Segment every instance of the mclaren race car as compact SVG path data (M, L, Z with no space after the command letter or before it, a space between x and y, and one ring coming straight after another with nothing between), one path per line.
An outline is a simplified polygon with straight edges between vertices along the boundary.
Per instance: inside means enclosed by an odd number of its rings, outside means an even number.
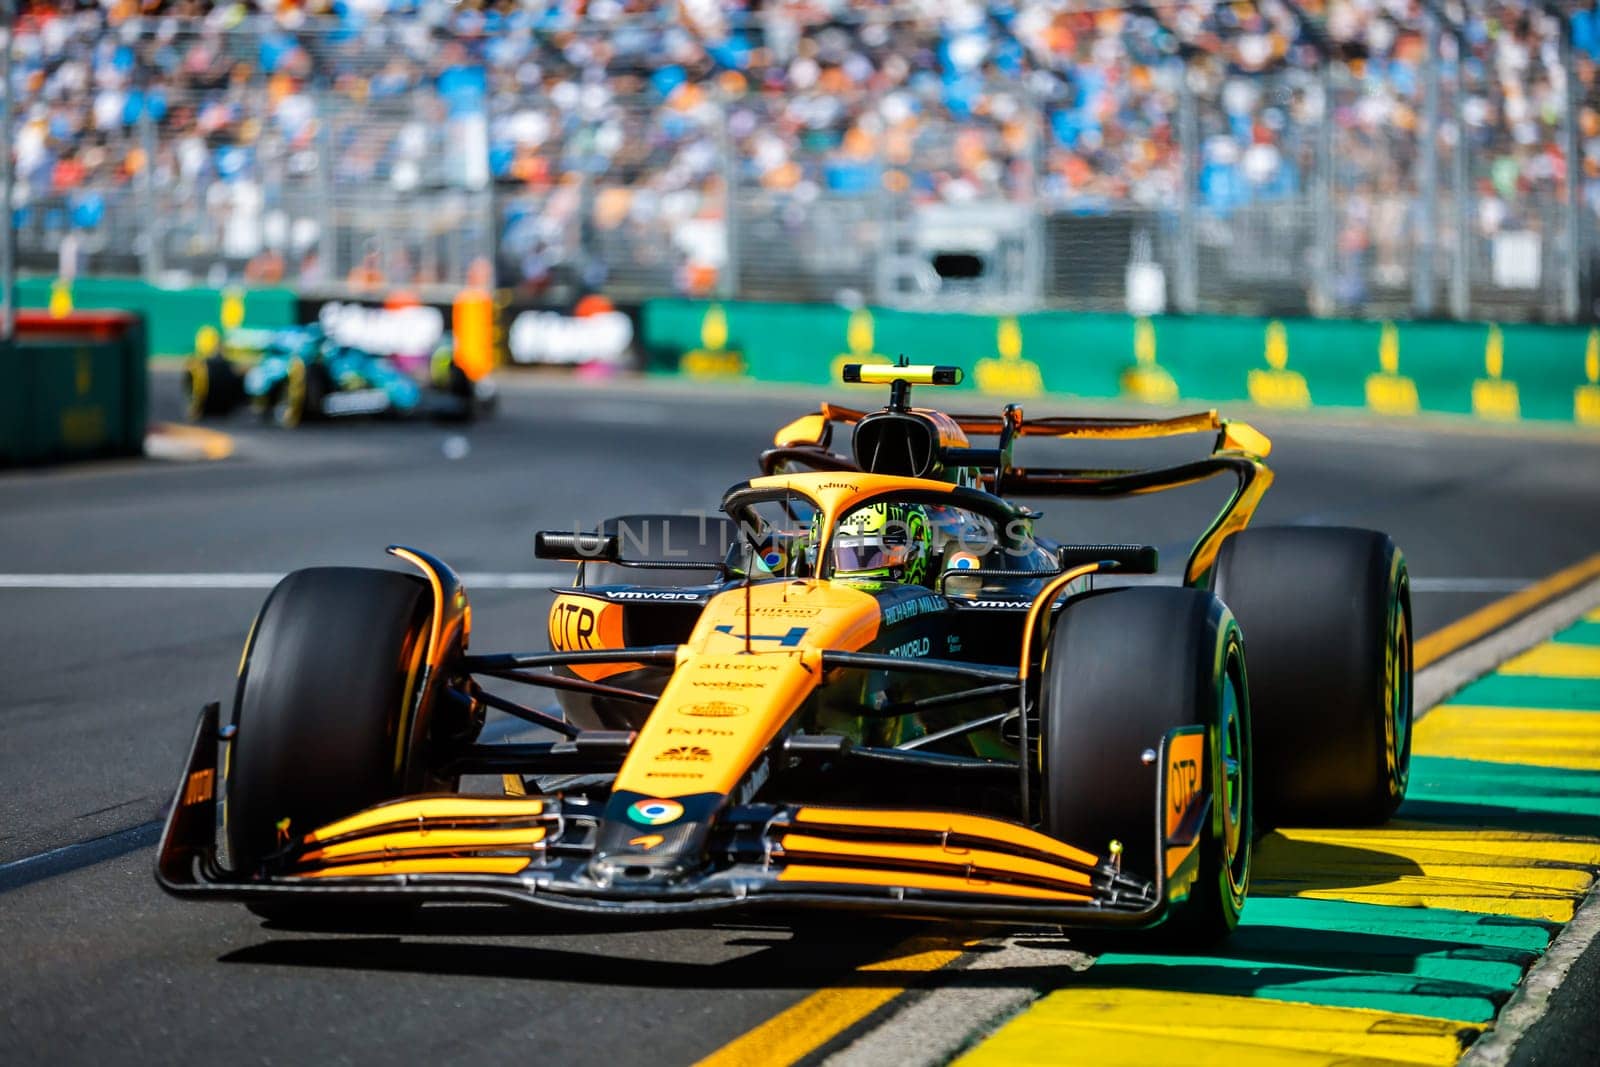
M956 367L847 366L846 380L890 385L889 405L872 413L828 406L781 429L759 476L730 488L714 516L615 516L588 530L536 534L535 555L578 565L550 609L548 651L469 652L472 613L459 577L425 551L389 548L417 572L326 567L292 572L271 592L246 641L232 710L204 709L159 847L159 884L182 898L236 900L272 917L360 915L375 902L493 901L574 912L682 917L766 905L872 909L886 913L1084 927L1152 928L1178 942L1225 937L1247 899L1254 838L1272 822L1376 823L1392 814L1407 786L1411 713L1410 605L1405 560L1386 535L1348 528L1245 529L1271 478L1264 435L1210 412L1163 420L954 415L910 405L912 385L959 382ZM1036 513L1015 498L1119 496L1191 484L1216 474L1235 480L1227 505L1194 544L1176 584L1152 584L1157 551L1139 544L1054 543L1035 532ZM1152 470L1038 469L1012 462L1019 439L1126 440L1188 434L1215 441L1204 459ZM479 735L491 708L541 728L543 740L487 743ZM555 691L560 707L513 698L529 686ZM500 789L465 793L461 782L488 775ZM851 428L849 454L830 449L838 426Z
M429 355L417 359L380 355L339 342L316 324L272 330L233 330L219 344L214 336L202 347L212 349L208 355L198 352L186 362L182 383L190 420L228 415L245 404L282 427L292 428L305 421L360 416L465 420L491 411L496 396L493 380L473 380L456 360L448 337Z

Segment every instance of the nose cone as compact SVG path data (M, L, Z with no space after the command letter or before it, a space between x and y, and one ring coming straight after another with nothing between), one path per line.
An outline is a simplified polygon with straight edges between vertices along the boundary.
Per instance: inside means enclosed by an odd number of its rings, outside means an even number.
M714 815L725 798L717 793L666 799L619 790L608 803L599 831L589 872L596 882L607 886L629 883L658 884L677 880L703 868L708 860L706 848Z

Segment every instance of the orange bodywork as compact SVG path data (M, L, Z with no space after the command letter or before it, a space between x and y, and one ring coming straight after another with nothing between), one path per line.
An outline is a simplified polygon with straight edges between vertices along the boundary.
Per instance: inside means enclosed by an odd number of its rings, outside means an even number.
M983 849L949 849L939 845L902 844L841 840L789 833L780 840L787 860L830 860L854 862L907 863L948 869L984 879L1015 877L1051 883L1056 887L1090 888L1089 875L1047 863Z
M729 793L821 680L821 651L866 647L877 635L881 615L874 597L841 584L807 580L765 583L722 593L707 604L689 641L680 649L677 667L618 774L616 788L665 798L709 792Z
M479 820L496 823L509 819L538 817L545 812L545 802L540 799L519 799L495 797L443 796L418 798L379 805L315 830L304 837L307 842L325 842L350 835L364 833L384 826L411 824L424 827L428 820L458 824L465 821Z
M778 877L780 882L811 882L841 885L866 885L967 893L978 893L1068 903L1086 902L1093 898L1088 894L984 880L980 878L918 873L898 870L858 869L809 864L791 864L783 868Z
M521 827L418 831L413 830L374 835L331 844L304 853L299 857L302 862L327 861L371 854L416 853L449 853L462 850L534 848L542 843L546 835L545 827Z
M993 840L1072 862L1093 865L1098 859L1089 853L1017 824L984 816L947 812L857 810L819 807L803 807L796 814L793 821L797 827L841 827L857 829L902 830L933 832Z
M625 646L623 626L624 606L598 598L568 593L558 596L551 609L548 627L550 648L557 651L577 651L620 648ZM612 676L640 669L641 665L636 663L612 664L574 664L567 668L579 677L592 681L600 681Z
M529 863L528 858L495 856L477 857L446 856L429 858L401 858L317 868L303 872L300 877L320 879L406 874L494 874L511 875L522 871Z

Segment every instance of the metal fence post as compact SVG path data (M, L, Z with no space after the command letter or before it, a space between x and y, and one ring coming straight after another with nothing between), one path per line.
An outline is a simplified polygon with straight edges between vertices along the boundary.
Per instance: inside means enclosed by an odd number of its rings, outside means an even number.
M737 154L730 131L730 101L726 92L719 91L715 97L718 110L717 147L723 190L724 251L725 261L717 281L718 294L724 299L736 299L741 292L740 235L741 224L739 219L737 185L739 171Z
M13 194L13 165L11 56L16 12L13 0L0 0L0 29L4 35L4 47L0 51L0 147L0 200L0 207L5 217L0 231L0 340L9 343L14 335L16 302L15 281L16 266L15 217Z
M1333 60L1331 52L1325 47L1319 51L1319 82L1322 98L1322 106L1316 141L1316 164L1317 176L1315 182L1313 272L1310 297L1311 311L1316 315L1331 315L1336 310L1333 280L1336 267L1335 251L1336 233L1335 199L1336 185L1334 153L1334 114L1335 110Z
M879 137L876 148L880 177L875 195L878 207L876 214L877 225L875 254L872 265L872 292L865 295L867 302L889 304L894 292L892 268L896 253L898 198L890 186L890 162L884 142L885 138Z
M1467 88L1466 81L1464 47L1461 36L1455 35L1456 104L1455 109L1456 137L1452 158L1452 185L1455 221L1455 246L1451 274L1450 297L1450 315L1457 320L1466 319L1470 311L1471 295L1472 218L1469 165L1468 125L1464 114Z
M1586 266L1582 250L1580 221L1581 199L1579 192L1583 177L1581 136L1578 127L1578 98L1579 88L1572 30L1569 20L1558 11L1555 15L1559 26L1559 54L1563 72L1565 105L1563 118L1564 150L1566 169L1564 216L1564 244L1566 253L1562 278L1561 301L1562 319L1573 322L1579 317L1582 274Z
M1046 304L1046 278L1045 274L1048 209L1044 192L1048 128L1046 112L1038 94L1028 82L1023 81L1018 88L1028 107L1030 119L1029 134L1029 183L1027 189L1028 220L1025 266L1026 279L1024 288L1030 310L1043 308Z
M142 102L137 121L140 144L144 159L139 186L143 217L140 221L143 243L141 266L145 280L154 282L163 269L162 244L164 237L162 214L159 207L155 174L155 166L158 143L147 94Z
M1180 188L1178 199L1178 235L1174 291L1176 310L1186 313L1196 312L1198 305L1197 221L1198 173L1198 130L1195 95L1189 65L1185 59L1180 80L1179 109Z
M496 287L498 272L501 217L497 193L497 184L493 170L490 103L487 97L483 103L484 135L482 141L482 163L483 187L474 192L480 202L485 228L477 255L487 264L488 276L480 281L475 276L474 265L469 262L462 276L452 281L457 285L475 286L481 284L492 291Z
M314 142L317 159L316 168L318 228L318 256L321 272L320 284L326 286L334 283L343 274L337 268L337 245L335 225L335 185L333 169L332 132L333 117L329 93L321 93L318 98L317 125Z
M1438 140L1440 123L1439 74L1441 29L1438 17L1431 8L1425 8L1423 14L1425 34L1423 121L1423 140L1415 198L1417 231L1414 252L1412 310L1417 317L1428 317L1434 314L1436 291L1435 271L1438 230Z

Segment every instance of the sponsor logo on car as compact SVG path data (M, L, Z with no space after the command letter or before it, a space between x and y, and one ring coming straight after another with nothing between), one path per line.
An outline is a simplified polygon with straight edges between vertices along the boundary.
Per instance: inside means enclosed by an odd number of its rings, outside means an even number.
M673 761L706 762L712 760L712 754L710 750L696 745L681 745L666 749L654 757L655 761Z
M389 396L383 389L371 388L330 394L322 398L322 412L329 416L338 416L381 413L391 406Z
M666 601L677 602L698 601L706 598L701 594L689 592L662 590L620 590L603 594L609 599L619 601Z
M731 679L721 680L691 680L690 684L694 687L724 691L738 691L759 690L765 688L762 683L753 681L743 681Z
M770 762L764 755L746 776L734 793L732 802L737 805L748 803L752 800L770 776Z
M925 636L907 642L888 650L886 654L893 657L910 658L923 657L929 654L931 644L930 639Z
M773 642L785 647L793 647L799 645L809 629L801 626L790 627L787 632L780 634L771 634L742 632L730 623L714 626L716 632L754 642Z
M1204 794L1204 786L1202 770L1205 744L1204 733L1197 729L1190 729L1173 735L1166 745L1166 774L1167 810L1165 814L1166 832L1169 838L1179 833L1193 812L1198 810Z
M717 718L725 718L742 716L747 713L749 709L746 705L723 701L710 701L696 704L683 706L678 709L683 714L696 717Z
M1199 768L1198 761L1191 759L1181 759L1172 763L1169 769L1169 790L1172 800L1171 805L1174 814L1180 817L1189 807L1199 791Z
M628 819L638 824L648 826L658 826L672 823L681 817L684 809L680 803L669 799L645 799L633 803L627 810Z
M926 613L942 611L946 605L944 598L929 594L906 601L891 604L883 608L882 617L884 626L890 626Z
M205 769L190 773L187 781L182 802L186 806L203 802L211 799L214 791L214 769Z
M437 347L444 334L444 318L440 309L424 305L402 308L378 308L334 301L323 305L318 312L318 319L326 334L337 343L378 355L427 355Z
M821 614L821 608L796 605L778 605L754 605L749 612L752 617L765 617L806 619L815 618ZM741 605L735 609L735 616L745 616L745 608Z

